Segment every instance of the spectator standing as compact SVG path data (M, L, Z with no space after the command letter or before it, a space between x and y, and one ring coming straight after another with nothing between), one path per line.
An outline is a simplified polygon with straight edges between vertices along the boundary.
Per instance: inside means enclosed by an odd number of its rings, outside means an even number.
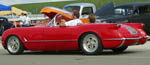
M27 26L31 25L30 24L30 20L31 21L29 17L28 18L27 14L23 13L22 14L19 18L20 22L20 25Z

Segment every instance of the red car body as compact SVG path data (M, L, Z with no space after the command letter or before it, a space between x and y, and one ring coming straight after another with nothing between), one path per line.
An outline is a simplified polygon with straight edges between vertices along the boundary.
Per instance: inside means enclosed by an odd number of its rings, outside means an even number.
M143 26L143 24L139 23L124 23L120 24L104 23L82 24L75 26L69 26L63 27L57 26L53 26L53 24L56 25L56 22L59 18L59 13L57 18L56 12L56 14L54 15L50 15L54 17L53 18L50 23L50 25L34 27L27 27L13 28L8 30L3 33L2 38L2 44L5 49L7 49L10 54L18 54L23 52L23 50L43 51L47 51L64 50L80 50L84 52L86 54L96 54L100 53L103 49L111 49L116 52L121 52L125 50L128 46L134 45L138 45L143 44L147 41L148 37L146 33L142 30ZM54 13L56 11L50 9L50 11L47 11L47 9L46 8L46 12L48 12L47 14L51 14L49 12ZM70 19L71 17L65 14L62 14L66 17ZM59 10L60 9L55 9L54 7L55 10ZM85 20L84 20L84 21L88 22Z
M99 36L102 41L103 48L106 49L118 48L122 46L126 46L135 45L143 44L145 43L147 39L146 36L147 36L145 32L142 30L143 24L137 23L133 23L115 24L111 24L107 23L105 24L82 24L77 26L67 27L50 27L46 26L42 27L32 27L14 28L10 29L5 32L4 33L2 36L2 44L5 49L6 47L6 41L8 37L13 35L18 37L21 41L27 50L41 50L45 51L60 50L78 50L79 48L79 41L81 36L86 33L94 33ZM135 33L129 30L128 27L132 28L137 31Z

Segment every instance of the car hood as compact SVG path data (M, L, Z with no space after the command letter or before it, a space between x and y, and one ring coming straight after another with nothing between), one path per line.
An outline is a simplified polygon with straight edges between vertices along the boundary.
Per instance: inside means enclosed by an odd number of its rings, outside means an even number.
M69 18L72 18L72 16L71 12L67 11L66 10L54 7L44 7L43 10L42 8L40 12L46 15L51 19L57 14L67 13L67 15L63 15Z
M101 17L105 16L114 15L114 6L113 2L111 2L99 8L95 13L95 15Z

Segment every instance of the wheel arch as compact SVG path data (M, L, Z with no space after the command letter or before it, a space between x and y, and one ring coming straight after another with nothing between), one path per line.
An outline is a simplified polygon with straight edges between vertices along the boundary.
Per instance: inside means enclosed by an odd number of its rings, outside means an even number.
M103 46L102 39L101 39L101 35L97 33L92 31L87 31L89 32L85 32L81 34L78 38L78 48L79 46L78 50L80 50L80 42L81 38L87 34L95 34L101 41L102 48Z
M7 40L10 38L8 37L15 36L20 40L26 50L25 44L24 46L22 39L21 38L21 37L15 34L12 34L7 36L5 42L4 40L5 44L4 48L6 49L6 46Z

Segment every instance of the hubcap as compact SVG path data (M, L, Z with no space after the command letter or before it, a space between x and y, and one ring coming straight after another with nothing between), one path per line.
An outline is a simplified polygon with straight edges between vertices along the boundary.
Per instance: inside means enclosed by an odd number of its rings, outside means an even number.
M15 53L19 50L20 44L19 46L19 41L16 37L12 36L14 37L10 37L8 40L7 46L9 51L13 53Z
M96 50L98 47L98 40L96 36L92 34L90 34L86 36L85 37L83 40L83 47L86 51L91 52L97 51Z

